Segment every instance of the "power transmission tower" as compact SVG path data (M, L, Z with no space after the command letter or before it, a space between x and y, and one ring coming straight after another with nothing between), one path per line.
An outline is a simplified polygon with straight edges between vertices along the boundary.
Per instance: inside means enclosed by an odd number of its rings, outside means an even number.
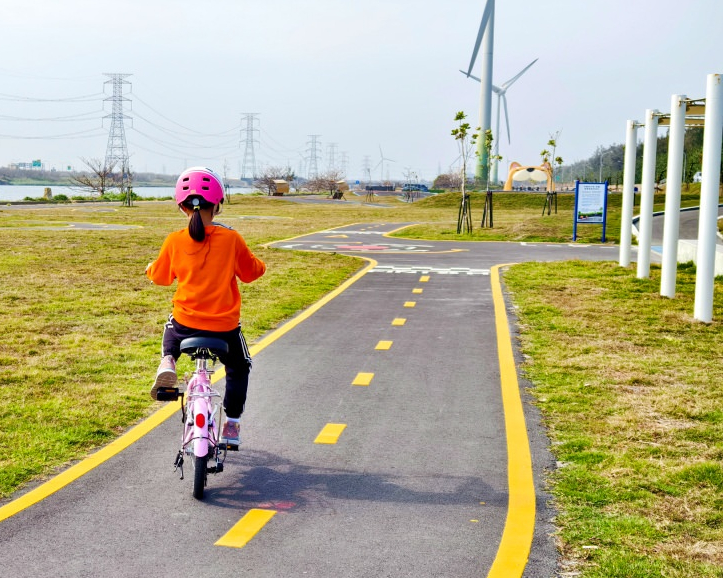
M362 176L362 180L369 184L371 180L371 156L367 155L363 157Z
M245 144L244 156L241 171L241 178L256 178L256 166L254 144L260 142L254 137L254 133L258 133L260 129L256 128L258 118L258 113L245 113L242 119L241 139Z
M321 144L317 139L322 135L308 135L312 141L308 142L307 155L308 162L307 165L307 178L313 179L318 177L318 169L319 151Z
M348 156L348 152L344 151L341 154L340 170L343 176L347 176L348 165L349 163Z
M123 96L123 86L132 84L124 79L132 74L124 74L104 73L104 75L111 78L103 84L112 84L113 95L103 100L112 102L112 110L110 115L107 115L103 118L110 118L111 122L104 165L106 168L119 167L122 174L128 171L129 165L129 158L125 136L124 119L131 119L131 117L124 114L124 108L123 103L131 100Z
M327 171L336 171L336 150L338 147L338 143L328 143L327 146L328 161L327 162Z

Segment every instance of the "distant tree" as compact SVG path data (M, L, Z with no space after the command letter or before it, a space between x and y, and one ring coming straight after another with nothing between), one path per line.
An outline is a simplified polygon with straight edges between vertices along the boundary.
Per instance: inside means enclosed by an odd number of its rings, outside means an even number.
M543 163L549 164L551 168L552 184L553 193L555 188L555 175L558 169L560 169L563 163L563 159L559 156L555 156L557 144L557 139L559 136L559 131L554 135L552 135L548 141L547 145L552 150L544 149L541 153L541 158Z
M284 180L290 183L294 180L295 176L291 168L287 166L286 167L274 166L269 166L264 169L259 177L254 181L254 185L268 194L271 195L274 189L274 180Z
M334 169L335 170L330 170L320 174L316 177L308 180L305 185L306 189L312 192L318 192L325 191L330 193L328 194L333 194L337 189L337 182L344 179L344 174L342 171Z
M460 173L461 187L461 198L459 211L457 233L465 232L472 233L472 224L470 200L466 190L467 161L479 135L479 127L474 131L470 131L470 123L464 122L466 115L463 111L459 111L455 116L454 120L458 123L456 127L452 129L451 134L458 143L462 164Z
M460 190L462 181L461 174L455 171L438 175L435 179L432 186L433 189Z
M124 163L119 173L114 173L113 178L114 184L119 190L122 200L122 205L129 207L133 205L133 189L132 191L133 174L131 171L130 166Z
M72 175L70 180L72 187L76 187L88 192L92 195L97 194L101 197L108 191L116 186L116 178L113 172L116 164L106 165L104 160L93 158L88 159L80 158L89 170Z

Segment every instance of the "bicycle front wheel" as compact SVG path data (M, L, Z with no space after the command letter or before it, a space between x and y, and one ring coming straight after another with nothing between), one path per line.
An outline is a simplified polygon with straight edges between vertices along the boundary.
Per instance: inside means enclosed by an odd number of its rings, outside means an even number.
M207 456L200 457L196 455L194 466L194 478L193 497L199 500L203 499L207 476Z

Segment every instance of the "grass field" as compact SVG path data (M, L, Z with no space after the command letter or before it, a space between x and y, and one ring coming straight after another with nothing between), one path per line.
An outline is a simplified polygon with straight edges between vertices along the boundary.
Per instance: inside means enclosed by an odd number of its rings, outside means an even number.
M636 280L634 271L608 263L571 263L553 265L532 263L515 266L505 273L505 283L519 309L522 348L528 360L524 368L561 466L549 481L558 508L559 546L569 576L723 576L723 418L721 353L723 349L721 279L716 283L714 323L707 325L692 321L694 268L681 265L676 300L659 298L659 269L653 267L651 280ZM76 204L28 209L0 207L0 321L4 329L0 352L0 497L7 497L24 484L38 480L117 436L158 407L147 395L159 356L162 323L169 313L173 289L149 285L143 272L168 232L185 226L184 219L170 202L139 202L133 207ZM420 223L397 234L424 238L525 241L572 239L572 195L558 195L558 214L541 215L545 195L495 194L495 228L479 229L484 196L472 195L473 235L456 235L458 195L441 195L412 205L379 196L380 208L351 202L332 205L306 205L263 197L235 198L219 219L242 232L253 251L269 265L267 276L242 288L244 331L251 342L322 296L363 265L359 260L341 255L280 251L264 248L264 243L354 222ZM608 222L609 243L619 235L620 196L611 195ZM129 229L70 230L69 222L133 226ZM600 240L600 226L587 226L578 230L584 243ZM684 194L684 205L697 205L697 190ZM662 209L664 198L658 194L655 209Z

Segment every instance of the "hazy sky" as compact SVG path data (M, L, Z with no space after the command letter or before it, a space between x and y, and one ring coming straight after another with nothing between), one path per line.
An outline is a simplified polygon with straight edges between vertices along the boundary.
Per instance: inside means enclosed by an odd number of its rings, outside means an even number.
M448 169L458 156L457 144L450 135L456 111L463 110L477 126L479 114L479 85L457 71L467 68L485 1L376 0L352 1L144 0L2 0L2 31L0 41L0 165L41 159L48 168L84 167L79 158L104 158L108 137L111 90L104 73L130 73L125 128L132 167L137 171L179 173L186 165L203 164L222 171L226 160L230 176L238 176L244 149L240 134L242 113L258 113L256 163L292 166L298 173L310 147L310 135L318 135L319 170L325 170L332 142L337 165L346 154L349 178L361 178L366 155L375 178L381 177L380 148L390 161L386 166L392 179L410 171L427 180ZM590 156L597 146L623 142L626 119L643 119L645 108L669 109L671 94L704 97L707 73L723 73L723 0L620 0L550 0L543 2L496 0L494 82L500 85L537 57L539 61L507 92L513 144L508 145L503 128L500 152L508 162L536 163L551 134L561 131L557 151L567 163Z

